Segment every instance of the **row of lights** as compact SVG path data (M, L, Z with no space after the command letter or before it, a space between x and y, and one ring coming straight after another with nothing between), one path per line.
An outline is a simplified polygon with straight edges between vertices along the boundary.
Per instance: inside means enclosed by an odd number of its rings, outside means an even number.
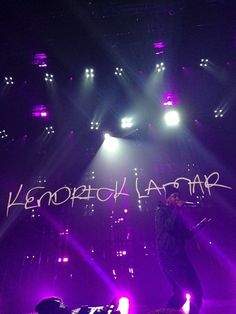
M95 76L95 72L93 68L86 68L85 71L85 76L88 78L92 78ZM160 64L156 64L156 66L157 72L161 72L165 70L166 69L164 64L162 61ZM44 76L45 81L52 82L54 77L53 74L47 73L45 73L45 78ZM123 68L116 67L115 70L114 74L117 76L122 76L124 71L123 72ZM5 83L8 85L12 85L14 84L13 79L11 76L9 77L5 77ZM200 66L203 67L207 67L209 60L207 59L201 59Z
M180 121L180 116L178 112L179 111L173 110L167 110L164 115L164 119L166 126L170 127L174 127L179 125ZM126 129L133 127L134 124L133 119L134 118L128 117L121 119L121 128ZM221 118L225 115L222 109L216 109L218 110L214 110L214 114L215 118ZM100 125L99 122L94 122L93 120L90 124L90 129L93 130L99 130ZM53 127L54 126L45 127L45 130L48 135L56 133ZM5 130L0 130L0 135L1 139L7 138L9 136L8 135ZM106 133L104 136L105 139L108 140L110 139L110 134Z

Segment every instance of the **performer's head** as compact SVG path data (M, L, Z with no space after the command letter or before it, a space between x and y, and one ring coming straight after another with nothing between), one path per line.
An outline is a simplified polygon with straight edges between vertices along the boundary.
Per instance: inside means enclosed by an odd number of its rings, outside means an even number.
M165 188L165 192L166 204L170 206L174 206L178 205L178 203L180 200L180 193L178 189L172 186L166 186Z
M69 314L71 313L63 303L62 299L61 299L57 297L52 297L44 299L37 304L35 308L35 311L40 314Z

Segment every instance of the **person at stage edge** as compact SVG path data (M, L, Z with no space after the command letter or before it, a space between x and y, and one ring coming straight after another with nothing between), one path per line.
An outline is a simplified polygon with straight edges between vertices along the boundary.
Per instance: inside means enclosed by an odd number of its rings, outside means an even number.
M190 314L198 314L200 310L202 302L202 288L198 277L185 251L185 243L187 239L191 239L196 232L212 219L203 218L203 220L191 229L188 228L181 214L181 209L184 205L184 201L181 200L179 190L171 186L166 186L166 197L165 204L160 203L156 211L156 231L157 243L161 265L168 280L173 287L173 294L169 300L167 307L170 309L180 310L186 301L186 293L191 294L190 307Z

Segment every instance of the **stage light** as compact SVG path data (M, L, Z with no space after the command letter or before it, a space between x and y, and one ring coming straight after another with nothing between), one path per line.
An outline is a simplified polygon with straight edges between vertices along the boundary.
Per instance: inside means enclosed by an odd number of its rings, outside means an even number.
M171 107L177 104L178 102L176 95L172 93L165 93L162 98L163 98L163 103L162 103L164 107Z
M69 262L69 258L67 257L59 257L57 261L59 262L57 263L68 263Z
M129 312L129 299L126 297L120 297L118 302L118 306L117 311L121 313L119 314L128 314Z
M98 130L99 128L99 122L92 121L90 124L90 129L93 130Z
M153 45L156 56L157 55L164 53L164 50L165 46L164 42L160 41L161 42L154 42Z
M47 118L48 116L48 111L46 107L47 106L41 105L34 105L32 109L32 116L38 118Z
M105 135L104 133L104 139L103 146L106 151L111 152L115 152L117 150L118 146L118 139L114 137L113 138L110 134L106 133Z
M188 293L186 293L186 300L190 300L191 299L191 295Z
M171 110L167 111L164 115L164 119L167 126L172 127L177 126L180 122L180 117L178 112L174 110Z
M89 78L93 78L94 76L94 69L90 68L91 69L86 68L85 73L86 77Z
M160 64L156 64L156 68L158 72L164 71L165 69L164 63L162 61Z
M53 82L53 74L46 73L45 76L45 81Z
M114 74L120 76L122 76L123 72L123 68L116 67Z
M118 257L126 256L127 252L125 251L117 251L116 254L117 258Z
M133 118L131 117L125 117L121 119L121 127L124 128L131 128L133 125Z
M5 77L5 83L8 85L13 85L14 84L13 79L12 77Z
M186 293L185 298L186 296L186 301L183 306L182 309L183 313L185 314L189 314L190 310L190 305L191 295L188 293Z
M130 266L128 270L131 277L132 278L134 278L134 269L131 267Z
M222 118L223 117L225 113L223 109L218 109L214 110L214 117L217 118Z
M33 59L32 63L33 65L37 65L39 67L47 67L47 55L44 53L37 53L33 55Z
M209 60L207 59L201 59L200 67L201 66L202 67L206 67L208 64Z
M53 126L48 126L50 127L45 127L45 132L46 130L47 134L54 134L55 132Z
M110 139L110 137L111 137L109 133L105 133L104 136L105 141L106 140Z
M2 139L9 137L8 136L5 130L1 130L0 133L1 140Z

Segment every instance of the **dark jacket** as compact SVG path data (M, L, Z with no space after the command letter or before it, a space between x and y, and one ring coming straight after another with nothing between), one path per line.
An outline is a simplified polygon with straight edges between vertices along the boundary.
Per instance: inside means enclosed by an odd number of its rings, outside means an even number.
M173 208L160 203L156 211L156 237L159 254L161 263L168 267L174 263L175 264L179 261L181 261L187 257L185 250L185 243L187 239L191 238L192 234L191 230L187 226L184 221L180 213L180 208Z

